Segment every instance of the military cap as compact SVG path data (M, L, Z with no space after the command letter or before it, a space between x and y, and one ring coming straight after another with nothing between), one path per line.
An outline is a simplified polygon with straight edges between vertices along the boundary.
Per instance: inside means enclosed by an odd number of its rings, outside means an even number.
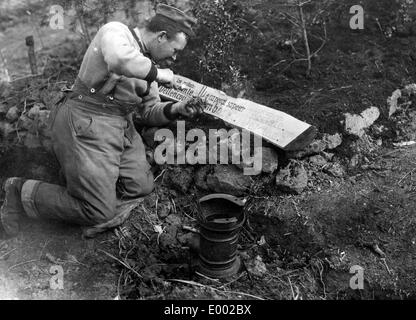
M194 37L195 35L193 28L196 25L197 21L196 19L188 15L184 12L172 6L166 5L161 3L156 9L156 16L165 18L166 23L170 23L175 25L178 29L186 34L191 37Z

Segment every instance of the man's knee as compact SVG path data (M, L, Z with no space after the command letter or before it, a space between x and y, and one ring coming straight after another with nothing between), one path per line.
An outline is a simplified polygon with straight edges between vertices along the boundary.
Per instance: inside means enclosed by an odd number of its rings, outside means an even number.
M117 188L119 197L123 197L128 198L136 198L148 195L154 190L154 177L151 171L147 173L140 174L132 178L120 178Z
M111 203L97 202L83 201L81 205L82 214L85 222L83 225L88 226L93 226L99 224L105 223L113 219L116 215L116 203Z

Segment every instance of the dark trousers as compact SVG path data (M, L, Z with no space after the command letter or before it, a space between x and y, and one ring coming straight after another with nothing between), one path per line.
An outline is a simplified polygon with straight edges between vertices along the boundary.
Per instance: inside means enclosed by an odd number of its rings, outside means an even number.
M68 99L51 114L51 125L54 150L66 182L66 187L30 180L23 185L22 194L22 202L26 212L33 218L48 218L57 219L86 226L92 226L107 222L115 217L124 202L149 194L153 191L153 176L146 158L145 148L140 136L136 131L130 116L115 115L102 112L99 108L92 108L88 97L79 96L80 98Z

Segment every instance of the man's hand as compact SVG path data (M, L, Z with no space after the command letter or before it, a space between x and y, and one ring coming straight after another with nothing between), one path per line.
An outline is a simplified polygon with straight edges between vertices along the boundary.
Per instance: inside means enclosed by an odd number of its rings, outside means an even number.
M195 100L196 99L192 98L185 101L175 103L172 108L172 113L191 119L202 114L204 112L204 108L202 104L198 103L195 103Z
M168 69L158 69L158 74L156 80L158 83L168 88L178 89L182 89L181 86L176 83L176 77L172 70Z

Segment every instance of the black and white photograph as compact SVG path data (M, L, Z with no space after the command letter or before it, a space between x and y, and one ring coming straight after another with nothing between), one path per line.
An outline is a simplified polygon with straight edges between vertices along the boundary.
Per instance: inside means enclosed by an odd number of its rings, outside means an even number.
M75 300L136 301L154 318L257 318L261 311L276 315L277 309L270 302L299 301L416 300L416 2L405 0L0 0L0 300Z

